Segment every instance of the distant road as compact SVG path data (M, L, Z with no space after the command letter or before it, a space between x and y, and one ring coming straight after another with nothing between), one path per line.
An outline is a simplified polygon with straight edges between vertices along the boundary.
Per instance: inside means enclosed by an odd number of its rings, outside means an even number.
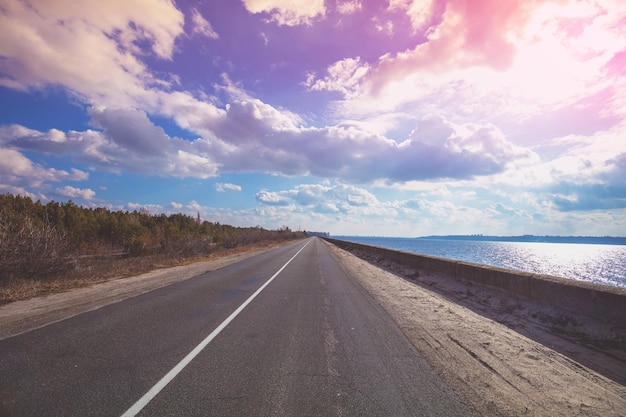
M0 341L0 415L21 416L185 416L467 416L472 414L409 342L388 316L353 278L346 274L319 239L312 238L281 247L221 269Z

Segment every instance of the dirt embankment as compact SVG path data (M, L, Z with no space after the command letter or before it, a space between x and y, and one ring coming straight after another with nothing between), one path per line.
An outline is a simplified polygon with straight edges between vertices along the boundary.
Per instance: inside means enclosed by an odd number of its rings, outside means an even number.
M481 415L510 416L626 416L626 329L617 328L598 319L536 303L516 297L497 289L459 281L444 276L430 275L394 264L385 259L368 258L366 253L351 254L327 242L327 245L343 265L393 318L409 339L442 373L463 398ZM367 262L353 255L362 256Z

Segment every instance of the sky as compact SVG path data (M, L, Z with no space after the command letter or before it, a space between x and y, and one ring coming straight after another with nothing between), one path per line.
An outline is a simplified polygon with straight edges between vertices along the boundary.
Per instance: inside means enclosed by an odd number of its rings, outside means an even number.
M154 214L184 213L222 224L330 232L335 235L419 236L448 234L626 236L626 3L622 0L175 0L0 0L0 193L22 194L45 203L53 200L116 210L143 210Z

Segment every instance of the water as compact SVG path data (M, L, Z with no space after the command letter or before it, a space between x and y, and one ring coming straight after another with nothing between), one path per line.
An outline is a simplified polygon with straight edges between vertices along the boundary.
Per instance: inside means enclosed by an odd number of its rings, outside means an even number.
M399 250L488 265L591 282L620 287L626 287L626 246L620 245L526 242L498 242L463 240L418 239L406 238L360 237L345 236L338 239Z

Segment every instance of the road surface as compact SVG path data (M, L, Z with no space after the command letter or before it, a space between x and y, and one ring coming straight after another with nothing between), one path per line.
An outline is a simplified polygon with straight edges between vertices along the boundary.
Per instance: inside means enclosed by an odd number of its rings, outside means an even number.
M467 416L473 414L410 343L390 318L355 280L345 272L319 239L312 238L281 247L221 269L0 341L0 415L21 416L340 416Z

